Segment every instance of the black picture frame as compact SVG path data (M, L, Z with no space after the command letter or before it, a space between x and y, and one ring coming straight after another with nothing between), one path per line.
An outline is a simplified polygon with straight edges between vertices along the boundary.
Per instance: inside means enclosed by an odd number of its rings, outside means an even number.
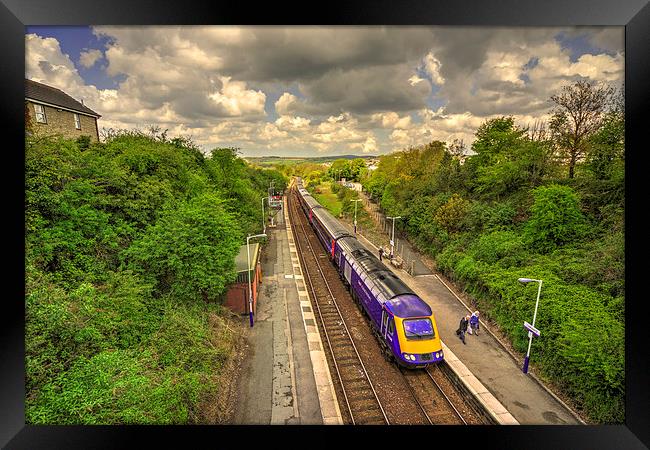
M2 177L5 207L8 211L3 217L5 242L9 242L10 251L5 253L6 268L4 273L10 289L3 306L1 334L2 394L0 445L9 449L66 448L122 448L154 446L154 442L177 447L197 447L202 439L211 446L236 447L241 445L306 446L323 439L346 442L353 437L358 443L366 440L383 444L440 446L475 446L479 448L552 449L641 449L650 446L648 411L650 404L646 330L649 317L644 309L645 299L641 296L643 276L643 208L634 209L635 205L644 205L643 155L648 150L640 144L644 113L648 105L648 93L650 42L650 7L647 0L555 0L539 2L529 0L467 1L384 0L309 4L180 2L168 0L114 0L110 1L50 0L2 0L0 7L0 30L3 61L0 65L4 153L9 172ZM626 329L626 417L624 425L588 426L445 427L396 427L392 428L342 427L265 427L209 426L175 427L153 426L25 426L24 414L24 283L24 267L14 259L24 254L24 171L24 125L25 25L100 25L157 25L180 24L233 25L451 25L502 26L625 26L626 166Z

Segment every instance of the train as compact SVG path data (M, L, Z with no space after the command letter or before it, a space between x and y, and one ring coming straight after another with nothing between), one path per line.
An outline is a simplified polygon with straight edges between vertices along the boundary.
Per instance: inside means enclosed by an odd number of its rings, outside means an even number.
M347 288L353 298L370 319L372 330L380 343L384 354L400 366L410 369L418 369L439 363L444 359L442 345L434 315L429 305L416 294L376 256L365 248L349 230L314 199L304 187L301 178L296 177L296 185L300 207Z

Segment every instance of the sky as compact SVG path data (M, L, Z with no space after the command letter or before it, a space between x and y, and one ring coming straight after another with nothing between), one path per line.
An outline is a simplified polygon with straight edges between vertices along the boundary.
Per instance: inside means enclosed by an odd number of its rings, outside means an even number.
M568 27L344 26L321 27L311 26L104 26L64 27L30 26L26 28L26 78L57 87L99 113L98 129L145 129L156 124L170 136L188 136L206 151L219 147L238 147L243 156L269 156L380 155L440 140L449 143L460 138L470 148L479 125L492 118L512 115L519 126L532 126L548 119L553 105L549 99L563 87L580 79L621 88L624 80L624 27Z

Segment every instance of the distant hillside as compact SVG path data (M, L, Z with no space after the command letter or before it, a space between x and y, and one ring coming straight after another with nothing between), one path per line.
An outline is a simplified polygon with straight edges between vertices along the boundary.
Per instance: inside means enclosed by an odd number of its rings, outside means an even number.
M374 159L380 157L377 155L334 155L330 156L306 157L292 157L272 156L250 157L245 157L243 158L251 163L259 165L276 164L280 162L284 162L292 164L297 164L303 162L322 163L331 162L340 159L356 159L360 158L365 159Z
M244 159L251 160L280 160L284 159L289 160L307 160L312 161L316 160L329 161L340 159L354 159L361 158L365 159L378 158L378 155L362 155L333 155L329 156L307 157L297 157L275 156L248 157Z

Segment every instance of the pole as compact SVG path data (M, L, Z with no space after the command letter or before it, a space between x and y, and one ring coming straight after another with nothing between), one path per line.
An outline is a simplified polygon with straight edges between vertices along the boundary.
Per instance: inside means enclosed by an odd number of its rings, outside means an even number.
M266 237L266 233L252 236L248 234L247 241L247 246L248 274L249 296L249 316L250 326L253 327L253 303L252 290L251 277L250 273L251 271L250 248L250 239L260 237Z
M265 219L264 210L264 199L267 197L263 197L261 198L262 210L262 218L263 228L263 232L266 233Z
M401 218L401 216L398 216L394 217L387 217L388 219L392 219L393 223L392 224L392 231L391 244L391 248L390 259L392 260L394 253L394 232L395 220Z
M391 247L391 252L390 257L392 261L394 249L394 234L395 218L393 218L392 223L392 228Z
M250 274L251 267L250 266L250 247L249 249L250 234L247 238L247 246L248 274L249 296L249 315L250 327L253 327L253 315L252 294L252 288Z
M533 333L530 330L528 334L529 336L529 343L527 353L525 358L523 367L522 369L523 373L528 373L529 360L530 350L531 350ZM532 325L534 328L537 313L539 300L541 292L542 280L535 280L539 282L538 293L535 307L533 320Z
M357 232L357 202L361 201L361 199L357 199L355 200L350 200L353 201L355 203L354 222L354 233L356 236Z

